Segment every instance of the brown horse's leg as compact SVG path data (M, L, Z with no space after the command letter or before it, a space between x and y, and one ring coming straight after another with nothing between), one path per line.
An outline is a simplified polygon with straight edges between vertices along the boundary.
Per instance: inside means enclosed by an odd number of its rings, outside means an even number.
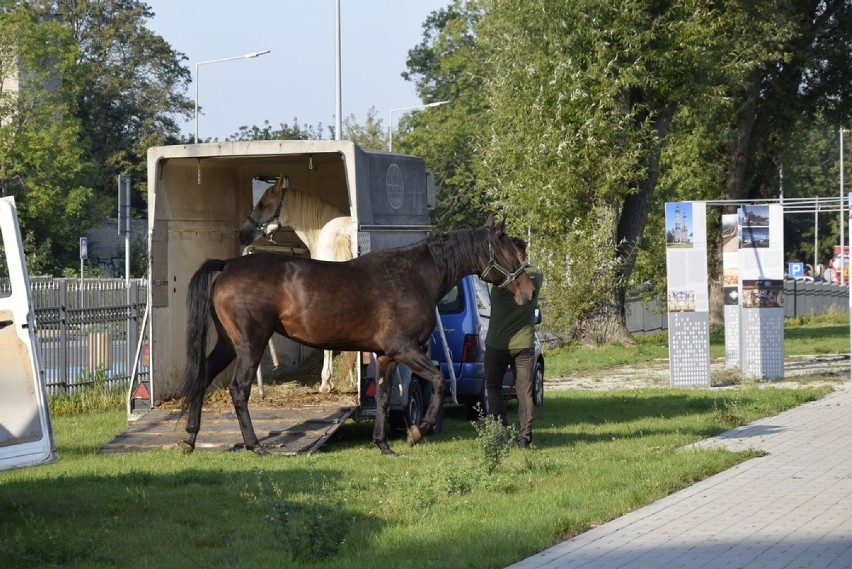
M219 339L208 357L206 366L207 372L205 383L208 387L212 382L235 358L235 353L230 343L222 340L223 336L220 334ZM188 434L187 438L178 443L179 448L186 454L193 452L197 436L200 429L200 424L204 394L202 393L200 397L190 402L187 414L187 421L186 430Z
M252 380L257 372L257 367L260 362L260 357L246 361L249 355L237 354L237 361L230 387L231 396L240 426L246 448L260 457L270 453L261 445L254 430L248 410L248 402L251 391Z
M376 392L375 396L376 404L376 414L373 438L374 442L384 455L391 455L395 454L387 444L386 425L390 399L390 385L396 366L396 362L386 356L379 356L376 365Z
M422 422L419 426L413 425L409 426L407 441L411 447L422 439L423 433L427 433L437 422L443 407L444 391L444 377L432 364L431 362L419 348L415 347L396 357L399 361L408 367L415 374L429 381L432 388L432 395Z
M266 344L266 340L260 344L260 350L249 347L241 349L237 356L237 360L233 376L229 388L230 393L246 448L261 456L268 454L266 450L260 443L255 433L248 409L248 403L252 382L255 375Z

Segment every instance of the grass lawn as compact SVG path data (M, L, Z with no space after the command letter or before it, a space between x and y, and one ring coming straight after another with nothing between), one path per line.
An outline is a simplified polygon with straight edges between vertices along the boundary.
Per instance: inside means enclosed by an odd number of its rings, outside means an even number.
M467 421L462 407L449 407L442 432L409 449L402 438L391 442L397 457L382 456L371 442L372 423L347 422L321 450L310 456L260 458L249 452L201 452L185 456L175 450L117 455L97 455L97 448L126 426L122 396L116 403L94 394L81 413L78 400L51 400L59 461L52 465L0 473L0 567L142 568L253 567L470 567L502 567L755 456L754 452L734 453L723 450L686 450L690 443L826 395L832 387L798 380L807 387L766 389L755 383L728 381L725 389L546 390L545 405L536 409L534 449L530 452L494 445L495 438ZM641 339L635 348L566 349L548 353L546 376L549 380L571 371L606 368L622 363L636 365L667 357L665 335ZM849 353L848 318L834 317L793 322L784 335L787 355ZM721 357L722 338L716 334L710 343L714 356Z
M95 449L126 426L123 410L56 417L53 423L60 458L56 464L0 474L0 556L3 567L448 567L501 567L700 480L752 456L719 450L684 450L685 446L734 426L822 396L831 388L765 389L747 385L731 389L690 390L554 391L537 411L533 452L512 448L490 475L483 466L486 448L460 408L449 408L443 432L410 449L403 440L392 441L397 457L383 457L370 441L372 423L347 423L323 449L312 456L259 458L248 452L197 452L187 457L174 451L99 456Z

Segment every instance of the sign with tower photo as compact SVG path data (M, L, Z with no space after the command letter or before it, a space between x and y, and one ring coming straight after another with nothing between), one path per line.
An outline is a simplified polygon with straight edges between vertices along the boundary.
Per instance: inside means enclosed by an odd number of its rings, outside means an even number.
M709 317L709 302L707 268L706 205L702 202L666 202L666 227L667 294L669 337L670 381L671 387L710 386Z
M779 379L784 377L784 302L783 207L778 204L765 205L744 205L738 209L739 265L739 345L740 367L743 376L752 379Z

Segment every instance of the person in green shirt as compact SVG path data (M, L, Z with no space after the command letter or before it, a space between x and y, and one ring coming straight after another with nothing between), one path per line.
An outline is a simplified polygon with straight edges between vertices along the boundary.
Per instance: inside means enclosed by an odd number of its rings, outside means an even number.
M491 311L489 327L486 337L486 347L484 363L487 395L488 415L508 426L506 406L501 393L503 379L508 366L513 366L516 376L516 391L518 399L519 448L529 449L532 439L533 400L534 340L535 310L543 281L541 272L527 264L525 269L535 288L532 300L524 306L516 305L512 294L503 288L491 286ZM526 264L526 242L519 238L513 238L520 262Z

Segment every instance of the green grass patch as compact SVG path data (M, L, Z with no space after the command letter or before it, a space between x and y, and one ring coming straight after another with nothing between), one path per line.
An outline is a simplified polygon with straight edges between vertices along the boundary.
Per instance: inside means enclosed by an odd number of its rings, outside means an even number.
M553 391L536 413L533 452L512 448L494 464L481 461L484 443L460 406L448 409L443 432L410 449L402 439L391 443L398 456L382 456L371 442L372 423L347 423L319 452L309 456L260 458L249 452L197 452L186 457L175 450L102 456L95 449L126 426L124 410L54 417L59 460L53 465L0 473L0 555L4 567L300 567L501 567L682 488L755 455L717 450L685 450L685 446L739 424L824 396L828 388L789 389L744 386L722 390ZM510 404L510 420L516 416L515 405Z
M545 350L546 365L545 374L547 378L565 377L574 373L608 368L621 365L637 365L648 362L668 360L668 333L636 336L637 346L606 345L592 348L573 345ZM784 352L786 356L845 354L850 354L850 337L849 318L847 314L831 314L790 319L785 322L784 343ZM720 329L710 333L711 358L720 358L725 356L724 331Z

